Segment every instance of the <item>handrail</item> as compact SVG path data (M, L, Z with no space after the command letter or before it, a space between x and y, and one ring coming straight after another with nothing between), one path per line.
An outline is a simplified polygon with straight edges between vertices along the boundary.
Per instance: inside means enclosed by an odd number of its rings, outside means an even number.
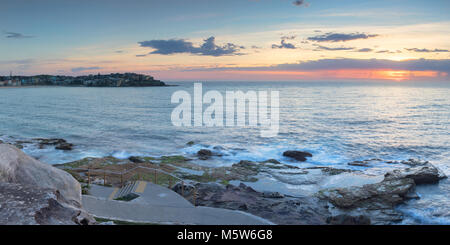
M130 169L125 170L121 172L106 170L95 169L85 168L73 168L67 167L69 168L64 168L62 169L75 170L86 171L95 172L106 173L110 174L121 175L126 174L139 168L144 169L161 172L172 177L181 181L185 181L184 180L172 174L160 169L155 168L151 168L142 166L137 166Z
M95 172L104 174L104 180L103 184L106 185L106 173L116 175L120 175L120 187L123 187L124 182L123 179L123 175L131 172L137 169L143 169L153 171L155 172L155 180L155 184L158 184L157 178L157 174L156 173L159 172L167 175L170 176L175 179L181 181L181 196L184 197L184 183L189 181L185 180L165 171L160 169L141 166L137 166L130 169L126 169L126 170L120 172L108 170L104 169L104 170L99 169L81 168L73 168L69 167L63 168L62 169L72 170L87 171L88 173L88 185L89 185L91 181L90 182L91 177L90 174L91 172ZM194 206L197 206L197 187L194 186L194 189L192 195ZM171 185L171 181L169 178L169 189L171 188L172 184ZM139 172L138 174L138 179L139 177Z
M114 171L97 169L83 168L70 168L72 167L61 168L64 169L72 170L87 171L88 173L88 186L90 183L90 173L93 172L98 172L104 174L104 185L106 185L106 173L110 174L119 175L120 175L121 181L121 185L119 186L123 187L124 182L123 179L123 175L131 172L137 169L143 169L153 171L155 171L155 184L157 184L157 177L156 172L159 172L167 175L172 177L177 180L181 181L181 196L185 197L184 196L184 186L185 180L165 171L160 169L141 166L137 166L120 172ZM193 195L192 197L193 199L194 206L196 206L197 192L197 187L194 186ZM171 186L171 182L169 182L169 189Z

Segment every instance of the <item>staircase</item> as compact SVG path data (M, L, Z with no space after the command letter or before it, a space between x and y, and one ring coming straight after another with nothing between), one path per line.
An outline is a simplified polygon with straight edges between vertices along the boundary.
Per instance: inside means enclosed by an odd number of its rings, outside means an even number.
M119 190L115 196L112 198L115 199L120 198L125 196L129 194L130 193L134 192L134 191L136 188L136 181L131 181L133 182L130 182L126 185L119 189Z

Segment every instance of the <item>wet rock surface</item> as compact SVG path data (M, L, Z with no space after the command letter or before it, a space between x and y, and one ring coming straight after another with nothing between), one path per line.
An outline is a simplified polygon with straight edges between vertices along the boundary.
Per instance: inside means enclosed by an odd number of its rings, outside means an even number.
M205 206L223 208L244 211L269 220L277 224L327 224L327 218L330 214L327 208L327 203L315 197L293 197L273 195L266 197L264 193L259 192L244 184L237 186L229 185L225 186L217 183L198 183L186 187L184 194L189 200L192 199L193 192L193 188L196 187L196 204L200 206ZM172 189L180 194L181 186L178 184Z
M442 179L446 178L445 174L433 165L429 163L424 163L420 165L414 165L417 167L413 167L399 170L394 170L385 174L385 179L389 180L390 179L399 179L408 178L413 179L416 184L431 184L438 183Z
M305 161L308 159L305 157L312 157L312 154L308 152L306 152L290 150L291 151L285 151L283 154L283 156L294 159L298 161Z
M435 183L446 177L435 167L429 163L425 163L420 166L409 168L394 170L385 174L384 180L379 183L365 185L361 187L338 188L322 190L316 195L320 198L328 201L332 204L334 208L333 212L339 215L343 214L355 216L362 215L369 218L372 224L393 224L399 222L403 219L403 215L395 209L396 205L403 203L408 199L419 198L415 193L415 186L420 184L431 183Z

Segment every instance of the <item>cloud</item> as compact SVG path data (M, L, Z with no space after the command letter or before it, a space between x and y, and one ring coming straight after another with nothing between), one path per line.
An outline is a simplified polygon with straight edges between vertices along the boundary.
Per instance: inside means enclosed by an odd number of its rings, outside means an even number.
M403 53L399 50L395 51L385 50L380 50L375 53L387 53L391 54L398 53Z
M155 40L145 41L139 42L141 47L146 47L156 49L148 54L155 54L168 55L180 53L187 53L206 56L212 56L216 57L220 56L241 55L243 53L239 53L240 49L244 49L245 47L236 45L231 43L228 43L222 46L216 45L215 42L215 37L212 36L204 40L204 42L200 47L195 47L192 42L185 41L184 39Z
M286 40L292 40L296 38L296 36L283 36L282 38L281 36L281 41L280 45L274 44L272 44L272 49L295 49L297 48L294 44L286 42Z
M3 32L6 38L14 39L18 39L33 38L34 36L25 35L20 33L12 32Z
M91 70L98 70L103 68L96 66L94 67L76 67L71 69L72 72L79 72Z
M370 48L369 48L362 48L354 51L359 52L370 52L374 50Z
M144 54L140 54L136 55L136 57L146 57L148 55Z
M284 40L293 40L297 37L294 35L290 36L282 36L281 39Z
M297 6L308 7L309 7L309 3L308 3L304 0L295 0L294 2L293 0L293 5Z
M330 33L332 32L312 37L307 38L311 41L322 42L342 42L360 39L366 39L379 36L376 34L354 33L347 34L343 33Z
M450 50L444 49L433 49L435 50L430 49L422 48L424 49L412 48L405 48L406 50L416 52L450 52Z
M356 49L353 47L329 47L318 45L313 45L316 46L316 50L315 48L314 51L320 51L324 50L331 51L339 51L348 50L352 50Z

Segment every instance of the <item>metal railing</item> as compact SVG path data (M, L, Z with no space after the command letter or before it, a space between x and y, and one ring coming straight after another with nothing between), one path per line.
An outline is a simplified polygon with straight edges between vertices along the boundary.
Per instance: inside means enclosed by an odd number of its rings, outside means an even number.
M187 181L172 174L160 169L152 168L142 166L138 166L122 171L114 171L102 169L80 168L63 168L69 170L73 170L78 171L87 172L87 184L90 185L91 183L91 173L96 173L103 174L103 185L106 186L107 184L107 175L115 175L120 177L120 188L124 187L125 183L136 176L138 178L132 180L137 181L141 179L143 175L138 171L140 170L151 171L153 175L153 183L158 185L158 172L161 177L162 174L169 176L168 189L172 189L173 185L171 184L177 184L172 182L175 179L181 182L181 196L185 198L184 193L185 195L185 184ZM197 187L193 185L192 201L195 207L196 206L197 192ZM138 169L137 173L127 177L128 174L136 171ZM159 185L165 187L167 186L161 185Z

